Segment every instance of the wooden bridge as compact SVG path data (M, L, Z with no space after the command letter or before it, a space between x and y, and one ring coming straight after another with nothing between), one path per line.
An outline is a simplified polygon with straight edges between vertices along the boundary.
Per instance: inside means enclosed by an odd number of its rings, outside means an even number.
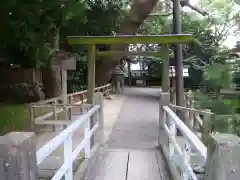
M174 112L177 109L182 109L174 105L169 105L169 93L161 93L160 88L126 88L123 96L124 101L119 115L112 132L108 140L104 142L104 136L103 95L99 92L95 93L95 100L93 105L81 104L85 111L69 124L53 138L36 151L36 143L34 133L20 132L13 132L1 137L0 146L1 151L0 155L1 163L0 172L2 180L28 180L47 179L58 180L62 179L71 180L108 180L112 179L119 180L187 180L193 179L198 180L202 179L207 180L237 180L239 175L239 147L240 139L233 135L223 134L209 135L209 149L203 144L201 135L207 132L198 127L204 127L204 121L208 122L211 113L186 107L184 109L192 122L191 128L182 122ZM58 169L52 169L53 173L51 177L40 177L39 168L44 161L55 151L58 151L63 144L62 162ZM75 145L73 144L74 137L74 133L78 132L80 125L84 127L83 135ZM90 130L90 118L94 119L95 125ZM176 136L177 130L181 132L182 136ZM51 128L53 123L49 123ZM32 106L36 108L37 104ZM90 138L94 138L93 142Z

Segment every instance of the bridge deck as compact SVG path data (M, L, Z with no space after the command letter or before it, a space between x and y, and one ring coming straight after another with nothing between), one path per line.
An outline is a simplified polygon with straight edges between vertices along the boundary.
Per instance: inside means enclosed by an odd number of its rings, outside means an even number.
M123 96L126 96L124 104L120 112L116 125L111 134L109 139L103 147L102 147L94 165L88 170L85 180L169 180L170 178L163 158L160 152L156 147L157 146L158 128L158 117L159 97L160 91L156 88L126 88Z

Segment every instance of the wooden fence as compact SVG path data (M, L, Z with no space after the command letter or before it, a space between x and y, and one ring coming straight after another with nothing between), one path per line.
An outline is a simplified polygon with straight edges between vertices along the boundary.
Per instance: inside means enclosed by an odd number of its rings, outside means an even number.
M73 93L67 95L68 97L68 104L63 104L62 101L62 97L58 97L45 100L29 104L29 112L30 122L32 126L32 130L33 128L37 133L40 129L36 127L40 125L44 126L48 126L51 125L52 127L52 131L56 131L56 126L59 125L66 127L68 125L74 120L73 118L74 114L75 116L80 114L84 112L82 107L86 108L86 103L83 107L83 104L87 101L86 96L87 98L87 90L82 91ZM111 91L111 84L108 84L103 86L97 87L95 88L95 92L102 92L104 96L109 94ZM88 108L92 107L89 104Z
M205 143L210 132L212 132L212 127L211 120L213 119L214 113L210 112L212 111L208 109L199 109L194 99L192 91L189 91L184 94L185 107L175 105L175 98L173 94L171 96L173 100L172 104L169 104L169 107L176 112L176 110L181 111L183 111L186 119L186 124L201 140Z
M32 68L12 68L0 67L0 82L4 88L4 85L14 84L25 83L29 83L42 82L42 74L40 70Z

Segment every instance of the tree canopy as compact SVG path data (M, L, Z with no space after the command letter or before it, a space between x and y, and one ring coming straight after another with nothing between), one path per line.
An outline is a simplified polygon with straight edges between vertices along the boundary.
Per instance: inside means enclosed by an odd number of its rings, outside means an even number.
M0 18L2 25L0 31L0 55L6 59L11 64L15 64L25 67L48 68L48 71L44 71L46 77L53 77L52 81L54 81L53 71L49 67L53 55L60 50L67 51L74 51L66 44L66 36L71 35L97 35L126 34L161 34L171 32L172 26L172 19L171 12L166 16L149 16L149 13L156 10L162 12L164 7L157 3L157 0L138 1L122 0L113 1L109 0L77 0L61 1L55 0L49 1L36 0L32 1L14 0L10 0L5 2L0 2ZM192 73L201 74L202 69L208 64L218 58L216 54L219 50L230 29L239 21L239 9L234 7L231 0L226 0L222 1L216 0L212 1L208 0L200 1L201 8L208 12L208 17L200 17L196 12L188 12L182 14L183 32L192 33L198 41L188 45L184 46L184 55L185 63L191 65L192 69ZM112 57L112 61L103 58L97 61L96 79L98 84L108 81L111 68L115 66L115 62L120 57ZM127 46L111 46L99 45L98 48L107 49L127 49ZM79 52L84 55L85 49L81 47L77 47ZM154 45L147 48L158 48ZM80 68L85 66L80 65Z

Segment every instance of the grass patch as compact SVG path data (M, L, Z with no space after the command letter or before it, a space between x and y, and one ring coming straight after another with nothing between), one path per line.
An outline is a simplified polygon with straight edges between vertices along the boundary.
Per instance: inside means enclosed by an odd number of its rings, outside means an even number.
M0 135L2 135L12 131L22 131L29 127L28 114L28 108L27 104L0 104Z
M14 131L24 131L28 130L30 126L30 122L28 112L28 104L20 104L0 103L0 135L3 135L9 132ZM48 113L53 112L53 108L39 107L33 109L34 118L36 118L42 116ZM57 120L64 120L65 118L65 114L63 111L57 114ZM46 119L47 120L53 120L52 116Z

